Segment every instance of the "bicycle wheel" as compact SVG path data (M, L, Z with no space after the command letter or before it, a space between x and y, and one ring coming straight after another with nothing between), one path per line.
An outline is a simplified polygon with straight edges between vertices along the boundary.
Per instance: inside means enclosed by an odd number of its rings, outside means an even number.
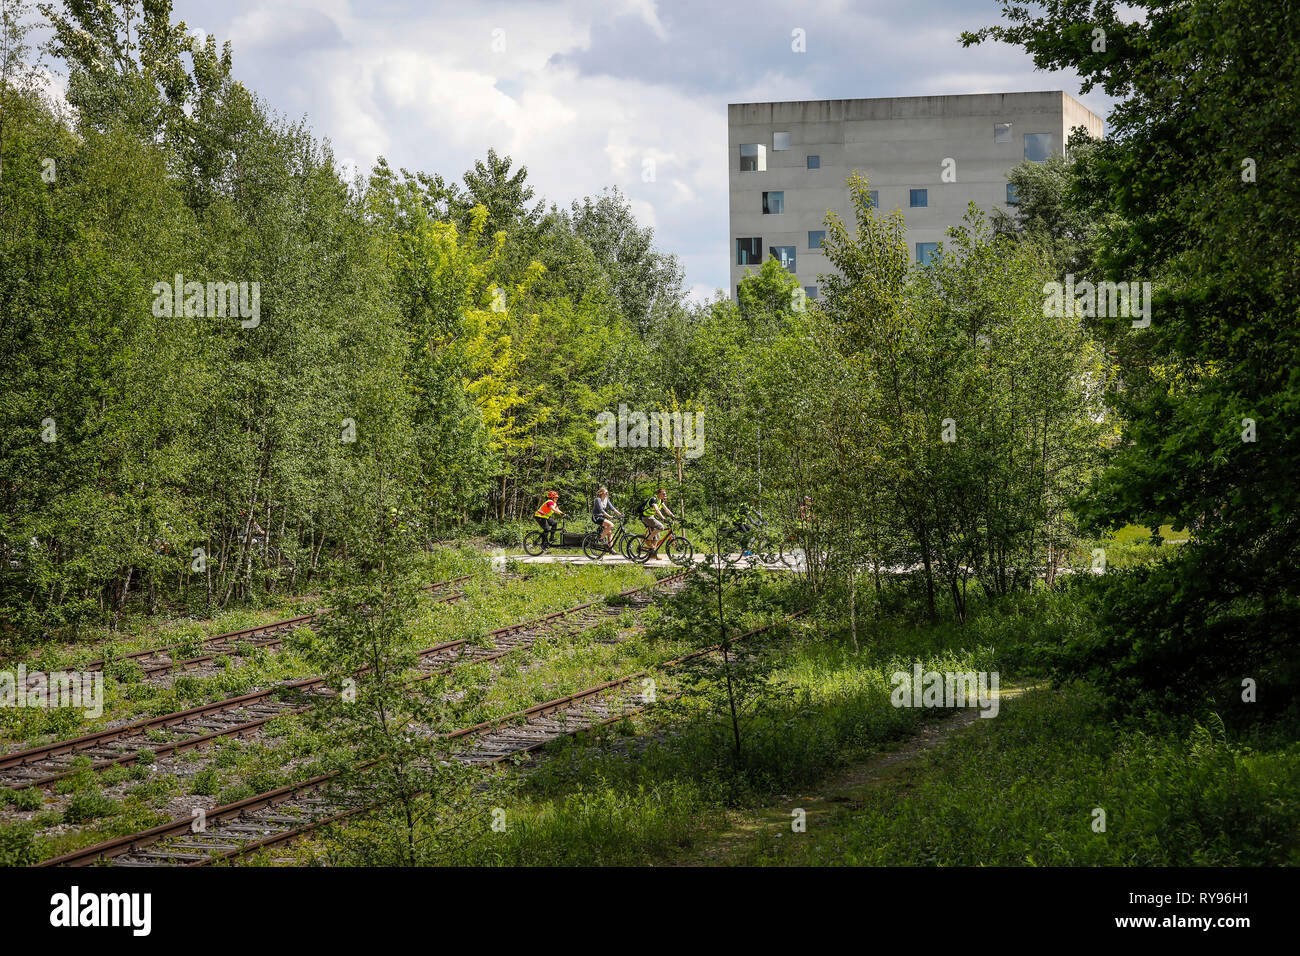
M635 563L644 564L649 555L649 549L646 545L645 535L633 535L628 540L625 549L625 556L631 561Z
M582 546L583 553L590 560L595 561L599 561L604 554L608 553L606 548L600 541L600 537L598 532L592 531L584 535Z
M638 539L644 540L644 535L628 534L621 543L620 553L629 561L635 561L634 552Z
M688 567L693 561L694 549L690 541L684 537L674 536L665 549L666 554L671 563L683 567Z
M530 532L524 536L523 546L526 553L532 556L538 556L544 553L546 546L541 530Z
M728 568L734 568L741 559L742 551L741 542L730 536L724 536L719 539L718 546L720 550L719 558Z

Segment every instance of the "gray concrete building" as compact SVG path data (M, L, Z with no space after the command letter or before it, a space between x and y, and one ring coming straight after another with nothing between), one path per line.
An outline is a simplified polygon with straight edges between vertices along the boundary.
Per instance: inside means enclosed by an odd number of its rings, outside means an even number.
M988 211L1014 203L1005 174L1024 159L1039 160L1060 153L1075 126L1101 138L1102 119L1062 91L733 104L728 106L731 294L741 279L770 255L780 258L815 298L820 274L831 270L819 247L827 212L833 210L851 227L854 220L846 181L855 169L866 175L880 212L903 211L912 258L927 262L950 226L960 222L970 201Z

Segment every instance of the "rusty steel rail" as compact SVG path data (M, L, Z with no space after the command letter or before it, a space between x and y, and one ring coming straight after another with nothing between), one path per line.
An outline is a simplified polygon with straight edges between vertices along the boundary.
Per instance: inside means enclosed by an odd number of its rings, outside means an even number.
M211 651L195 657L177 660L171 658L169 652L182 645L178 643L122 654L111 658L101 658L76 667L81 672L97 672L114 663L120 661L141 662L154 657L167 658L162 661L140 665L142 674L147 678L175 670L189 669L213 662L220 656L242 646L261 647L281 647L283 634L299 626L308 626L324 612L317 612L274 621L204 638L202 644ZM423 585L420 590L435 592L470 579L473 575L465 575L451 580ZM465 594L459 592L439 600L435 603L449 603L462 599ZM257 635L269 635L267 640L257 640Z
M0 756L0 772L66 754L80 752L122 737L161 728L185 721L243 707L266 699L280 691L309 690L323 683L324 678L306 678L243 695L210 702L184 710L134 721L115 727L6 754ZM458 642L451 642L418 652L422 656L435 653ZM10 788L20 789L31 784L24 783ZM51 782L67 774L60 774L45 782Z
M570 721L566 719L565 728L552 736L540 735L535 739L522 741L517 737L506 747L474 755L460 755L466 762L480 764L500 762L516 755L534 751L560 737L618 721L648 708L645 701L606 715L597 714L594 720L580 712L572 713L575 705L584 705L590 700L603 697L638 680L651 676L652 669L643 670L546 702L448 734L447 738L478 737L481 745L484 735L496 730L504 730L508 739L509 731L516 721L525 721L523 726L556 713L564 713L568 719L576 716L576 727L569 728ZM671 669L722 650L722 645L718 643L657 665L654 670ZM801 610L732 638L729 644L744 640L803 615L807 611Z
M612 708L593 703L649 675L651 671L646 669L629 675L463 729L444 735L445 739L479 738L480 744L494 732L513 730L521 719L526 725L539 723L557 712L565 715L564 721L552 721L531 739L514 737L506 751L478 752L465 750L453 758L477 766L503 762L513 757L536 751L559 739L623 720L649 709L650 704L642 699L623 700L624 706ZM383 803L373 802L356 806L334 804L333 811L322 817L305 820L287 830L277 832L186 862L186 866L205 866L247 856L259 850L289 842L314 830L379 808ZM720 643L660 664L657 669L670 669L722 650ZM755 636L803 615L807 610L800 610L731 639L733 643ZM373 761L356 768L352 772L363 771L380 762ZM313 785L318 787L328 783L328 777L322 777Z
M208 822L234 821L231 833L204 831L174 849L146 850L150 845L169 837L179 837L192 830L192 819L184 818L43 862L36 866L85 865L138 853L140 859L124 861L130 865L183 864L197 867L246 856L256 851L289 842L309 832L378 808L380 803L351 804L343 795L316 794L346 772L340 769L217 808L205 815ZM645 670L444 735L449 740L472 738L489 741L493 732L510 732L521 719L527 725L548 722L533 739L518 740L505 752L462 751L452 758L475 766L500 762L539 749L555 740L624 719L650 707L643 699L626 699L623 707L605 707L600 701L652 672ZM722 649L719 644L662 663L658 669L674 668ZM733 643L758 635L804 614L799 611L733 638ZM297 800L302 805L284 808L311 814L313 807L322 812L314 816L289 816L284 813L266 814L261 812ZM353 774L368 769L381 761L371 761L350 769ZM240 840L239 834L255 834L254 840ZM558 721L547 719L558 712L566 718ZM575 713L574 708L585 708L585 713Z
M135 852L168 837L181 835L190 830L193 821L189 818L178 818L147 830L108 841L35 864L36 866L89 865ZM341 776L343 771L335 771L289 785L218 808L205 815L206 820L222 821L268 808L316 790ZM503 627L487 633L494 635L508 635L532 626L544 625L585 609L607 602L587 602L565 611L557 612L526 622ZM262 842L267 845L293 838L307 822L313 823L305 829L315 829L324 824L324 818L339 819L368 808L338 805L318 821L302 821L292 835L270 834ZM685 571L642 586L620 592L617 597L627 597L684 579ZM461 640L437 646L442 647L466 645L469 641ZM352 770L363 770L374 764L370 762ZM183 860L187 853L167 855ZM213 862L224 857L219 855L203 860ZM283 823L286 818L277 817L275 822Z
M170 658L168 651L176 645L134 653L123 658L141 661L153 656L165 656L167 660L140 665L143 675L148 678L175 671L194 669L212 663L219 657L241 647L266 648L278 648L282 646L284 636L299 626L310 626L328 610L323 609L316 612L210 637L203 641L206 653L190 658L178 660ZM464 575L457 578L422 586L420 590L435 593L470 579L473 575ZM463 599L463 592L458 592L438 600L437 603L448 603ZM104 661L93 662L102 668ZM258 635L266 635L266 639L258 639Z
M0 757L0 778L10 790L49 786L78 771L68 766L48 767L53 772L32 776L21 773L27 767L59 757L99 749L101 758L89 768L97 771L136 760L142 750L150 750L156 758L208 745L221 738L246 736L256 732L273 718L305 712L313 705L298 706L272 698L281 692L323 692L327 678L319 676L273 686L258 691L201 705L187 710L144 719L110 729L21 751ZM475 646L468 637L441 643L415 653L424 673L416 679L421 681L465 662L490 662L531 644L532 640L516 641L515 637L594 608L605 606L605 602L588 602L571 608L485 632L493 641L493 647ZM163 743L143 742L139 747L120 754L102 754L105 744L184 722L197 722L202 733L177 741ZM681 579L685 572L618 593L617 597L627 597ZM215 719L221 725L220 715L244 709L252 711L252 718L210 728L209 723ZM445 662L445 666L426 669L424 664ZM357 675L367 672L370 668L360 668Z
M268 624L261 629L271 635L265 640L241 641L232 646L239 647L266 648L279 648L283 646L285 633L298 626L310 626L320 617L320 613ZM146 678L178 670L187 670L213 663L221 656L229 652L228 649L183 660L143 667L143 673ZM465 592L455 592L447 596L436 599L434 603L454 603L465 598Z

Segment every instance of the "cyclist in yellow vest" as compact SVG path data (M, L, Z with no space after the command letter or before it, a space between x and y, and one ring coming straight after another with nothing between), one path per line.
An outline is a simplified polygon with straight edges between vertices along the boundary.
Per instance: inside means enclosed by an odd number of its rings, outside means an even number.
M652 556L663 537L666 526L662 519L676 518L666 504L666 490L662 487L657 490L656 495L648 499L643 506L641 516L646 529L646 542L650 547Z
M545 538L548 542L552 540L552 536L558 525L554 515L561 517L568 516L558 508L558 493L554 491L549 491L546 499L535 513L535 518L542 529Z

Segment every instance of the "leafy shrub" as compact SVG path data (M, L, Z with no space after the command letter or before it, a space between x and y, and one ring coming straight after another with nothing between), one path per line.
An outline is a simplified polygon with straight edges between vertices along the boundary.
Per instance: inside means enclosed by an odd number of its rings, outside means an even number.
M1179 546L1179 557L1151 565L1112 571L1080 583L1098 624L1062 649L1053 664L1053 675L1063 680L1080 678L1095 684L1127 711L1200 714L1213 710L1234 726L1289 715L1293 720L1300 706L1300 647L1289 630L1279 630L1278 621L1300 619L1300 604L1280 593L1266 614L1258 599L1248 596L1223 599L1205 583L1216 572L1208 566L1214 555L1191 544ZM1243 680L1246 676L1270 691L1248 706L1242 701Z
M251 785L241 782L222 789L216 797L217 804L222 806L253 796L256 792Z
M81 790L72 795L62 817L65 823L76 824L85 823L98 818L110 816L116 813L119 808L117 801L100 792L92 790Z
M0 824L0 867L24 867L37 862L39 855L35 845L35 827L29 823Z
M221 782L221 773L216 767L211 767L201 770L189 779L189 790L191 794L210 796L217 793Z
M493 528L488 535L488 539L491 543L505 547L522 547L524 532L518 524L505 524Z
M202 625L197 622L192 622L176 635L172 649L173 658L179 660L201 656L204 648L206 636Z
M6 788L0 790L0 805L6 804L24 811L32 811L37 810L44 804L44 796L39 787L29 787L17 790Z

